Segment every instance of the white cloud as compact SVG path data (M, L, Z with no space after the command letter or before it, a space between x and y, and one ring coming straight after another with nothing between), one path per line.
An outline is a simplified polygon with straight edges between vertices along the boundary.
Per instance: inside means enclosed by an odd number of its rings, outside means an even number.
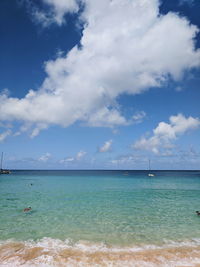
M24 124L23 124L18 131L13 134L13 136L18 136L25 132L29 132L29 136L32 138L37 137L35 136L39 135L40 131L46 129L48 126L44 123L38 123L34 125L33 125L29 122Z
M154 130L154 134L158 136L161 136L166 139L173 139L177 137L177 135L185 133L186 131L198 128L200 125L200 119L191 117L191 116L187 118L183 115L181 114L176 115L178 116L172 116L169 118L170 124L164 122L160 122L157 128L155 129Z
M7 137L11 135L12 131L11 133L11 130L6 130L8 131L5 131L1 133L0 134L0 142L3 142Z
M72 157L68 157L68 158L60 160L61 165L62 164L65 163L72 162L76 159Z
M86 154L86 152L84 151L79 151L76 156L76 159L79 160L85 156Z
M154 136L150 138L149 139L144 137L143 137L139 140L134 143L133 148L136 149L143 150L147 150L151 151L155 153L159 153L158 147L159 148L161 146L161 142L160 139Z
M118 110L114 109L110 109L110 111L107 107L103 107L93 114L89 115L87 123L88 126L97 127L110 127L112 128L116 126L123 125L125 125L124 126L129 124L132 122L129 122L120 114Z
M135 157L130 155L128 156L123 156L117 159L110 160L112 161L110 162L114 165L119 165L123 164L132 163L135 161Z
M31 133L30 136L32 138L36 137L40 132L42 130L46 129L47 127L48 126L44 123L37 123Z
M147 150L151 151L155 153L159 153L160 149L164 148L169 149L173 147L173 145L171 141L175 140L178 136L183 134L187 131L197 129L200 125L200 119L198 118L189 117L187 118L183 115L181 114L176 115L178 116L171 116L169 119L170 123L160 122L157 127L153 130L153 136L149 138L143 137L139 140L134 143L133 148L136 149Z
M78 161L82 159L87 153L87 152L81 150L81 151L78 152L75 157L68 157L64 159L60 160L60 162L61 164L66 163Z
M38 160L43 162L47 162L51 157L51 154L49 153L45 153L45 154L41 156Z
M39 9L36 5L31 4L31 7L29 3L29 8L35 20L39 23L44 27L48 27L49 26L53 23L55 23L60 26L66 22L65 17L66 13L74 13L78 12L79 7L77 1L75 0L42 0L45 5L46 3L47 7L46 6L44 10Z
M120 165L123 170L124 166L135 167L136 165L136 167L140 165L140 167L142 163L143 164L147 165L148 163L148 158L146 156L142 155L120 155L122 156L117 157L119 158L113 159L109 162L112 163L112 164L120 167Z
M137 123L141 123L146 116L146 113L143 111L138 111L140 112L136 112L132 117L133 122L137 124Z
M38 125L45 125L45 128L54 124L66 127L78 121L91 126L99 126L113 127L121 125L127 125L131 123L121 113L116 101L121 94L139 94L153 86L161 86L170 76L176 80L180 79L186 69L191 69L200 65L200 51L195 49L194 38L197 32L197 28L189 23L185 18L181 18L177 14L171 13L159 16L158 0L117 0L113 1L105 0L85 0L85 9L80 18L85 22L81 42L81 47L75 46L67 55L58 57L56 60L48 61L45 66L47 76L42 85L37 91L30 90L26 96L20 99L11 97L5 94L0 95L0 121L12 121L16 120L32 124L34 129L32 136L37 135L41 129ZM62 22L63 16L60 12L68 12L68 7L63 9L62 5L68 5L68 1L58 1L49 0L49 2L59 14L58 21ZM77 6L71 2L74 12Z
M103 146L99 148L99 152L107 152L111 150L111 148L113 141L111 140L107 141L106 141Z

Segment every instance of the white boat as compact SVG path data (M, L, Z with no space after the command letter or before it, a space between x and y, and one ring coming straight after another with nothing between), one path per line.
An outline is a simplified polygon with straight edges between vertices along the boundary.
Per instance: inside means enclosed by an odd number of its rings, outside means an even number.
M1 174L10 174L11 173L10 170L4 170L3 167L3 153L2 151L1 160L0 173Z
M149 170L148 176L150 177L154 177L155 175L149 171L152 171L151 170L150 159L149 161Z

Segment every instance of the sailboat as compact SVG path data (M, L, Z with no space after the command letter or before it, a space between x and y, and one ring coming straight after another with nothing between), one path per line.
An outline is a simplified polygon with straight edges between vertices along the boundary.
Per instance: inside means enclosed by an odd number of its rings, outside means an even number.
M1 158L1 163L0 170L0 174L10 174L11 173L10 170L4 170L3 167L3 153L2 151Z
M149 171L152 171L151 170L150 159L149 161L149 170L148 176L150 177L154 177L155 175Z

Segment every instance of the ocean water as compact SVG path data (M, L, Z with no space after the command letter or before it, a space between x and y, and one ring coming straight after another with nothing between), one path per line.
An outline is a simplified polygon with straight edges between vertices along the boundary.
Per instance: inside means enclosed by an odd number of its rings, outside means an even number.
M200 266L200 216L196 215L195 211L200 209L200 171L154 171L155 177L148 177L148 172L143 171L14 171L9 175L0 175L0 266ZM24 213L23 209L32 206L32 212Z

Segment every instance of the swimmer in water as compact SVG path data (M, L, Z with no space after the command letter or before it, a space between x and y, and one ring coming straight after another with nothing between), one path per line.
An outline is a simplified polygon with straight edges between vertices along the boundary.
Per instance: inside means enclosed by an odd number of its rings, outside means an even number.
M200 216L200 212L198 211L196 211L196 213L199 217Z
M32 208L30 207L23 209L23 212L28 212L32 210Z

